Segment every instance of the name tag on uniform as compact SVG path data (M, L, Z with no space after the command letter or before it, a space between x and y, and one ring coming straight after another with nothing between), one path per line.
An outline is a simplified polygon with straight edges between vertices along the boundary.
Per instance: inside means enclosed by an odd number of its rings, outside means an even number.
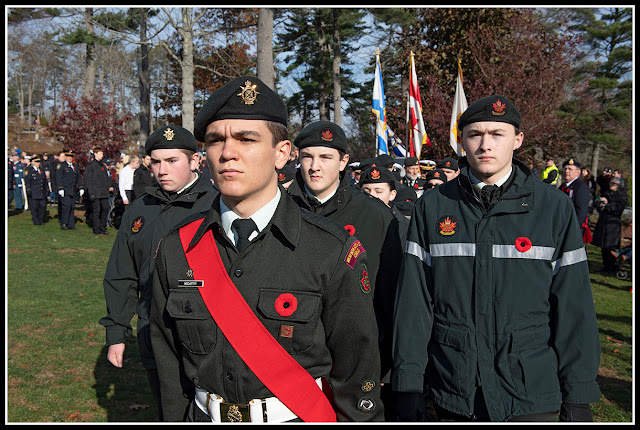
M178 280L178 287L199 287L199 288L204 286L204 281L202 280Z

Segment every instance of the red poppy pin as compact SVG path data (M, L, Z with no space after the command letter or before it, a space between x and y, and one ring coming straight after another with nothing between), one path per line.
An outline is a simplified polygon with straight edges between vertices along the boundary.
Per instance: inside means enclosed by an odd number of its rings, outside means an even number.
M276 311L280 316L287 317L292 315L297 309L297 299L293 294L289 293L284 293L279 295L275 301L274 306Z
M345 225L344 228L347 232L348 231L351 236L353 236L355 233L355 227L352 225Z
M516 239L515 243L516 249L520 252L527 252L532 247L532 243L530 239L526 237L520 237Z

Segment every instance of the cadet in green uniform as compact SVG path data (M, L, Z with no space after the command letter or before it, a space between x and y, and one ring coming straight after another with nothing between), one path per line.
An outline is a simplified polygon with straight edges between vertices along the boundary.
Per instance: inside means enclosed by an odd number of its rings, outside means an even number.
M195 138L205 142L207 161L215 183L221 193L208 213L196 217L162 239L156 259L151 316L152 340L161 382L165 420L281 422L294 420L313 421L380 421L384 413L380 398L380 364L377 352L378 334L373 309L372 286L368 280L367 254L359 241L337 225L298 207L278 182L277 171L288 161L291 145L286 128L288 113L280 97L256 77L239 77L213 92L195 119Z
M308 125L299 133L294 142L300 153L300 166L293 184L288 188L288 192L300 206L335 222L360 240L367 251L369 277L375 289L375 304L380 333L380 349L382 364L382 383L390 382L391 358L391 334L393 305L398 273L402 256L402 248L398 222L389 208L378 199L367 194L360 189L350 185L348 176L345 171L349 157L347 153L347 140L342 127L327 121L317 121ZM389 384L382 395L387 395L386 390L391 388ZM385 404L389 404L385 396Z
M560 191L533 178L529 168L513 157L513 151L522 146L521 117L515 106L503 96L491 96L475 101L459 119L463 147L467 155L460 160L461 172L457 178L425 193L416 203L410 224L403 267L398 285L394 330L394 388L398 393L398 412L401 420L423 420L426 414L423 390L432 398L440 420L525 421L558 421L558 410L562 421L591 421L590 404L599 401L600 393L596 380L600 355L600 344L586 255L573 205Z
M398 183L392 172L387 169L372 167L363 172L360 180L359 185L364 191L373 196L378 198L390 208L394 216L398 222L400 239L403 249L409 223L408 220L395 205L398 193L396 186Z
M108 359L115 367L122 367L126 337L132 332L131 321L134 313L138 315L137 328L137 337L142 363L145 368L155 397L159 401L159 392L156 362L151 346L148 318L151 300L152 276L155 254L162 237L188 215L209 209L217 192L209 182L201 180L201 176L196 172L199 162L197 142L189 131L179 126L166 126L156 129L145 142L145 152L152 157L151 166L157 183L146 188L146 192L132 203L123 214L121 224L108 261L103 283L108 315L98 321L106 328L106 342L108 346Z

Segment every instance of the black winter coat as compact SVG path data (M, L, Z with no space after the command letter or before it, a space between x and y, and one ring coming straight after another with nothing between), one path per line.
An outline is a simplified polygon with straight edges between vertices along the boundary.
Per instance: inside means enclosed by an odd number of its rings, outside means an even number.
M114 183L109 174L107 166L102 162L94 159L86 167L84 175L84 182L86 191L91 200L98 198L107 198L110 196L109 191L109 187L114 187Z
M593 236L592 244L599 247L609 249L617 249L620 247L621 235L621 216L626 206L627 200L626 192L619 190L615 191L607 190L600 197L607 197L608 203L603 207L597 209L600 214Z

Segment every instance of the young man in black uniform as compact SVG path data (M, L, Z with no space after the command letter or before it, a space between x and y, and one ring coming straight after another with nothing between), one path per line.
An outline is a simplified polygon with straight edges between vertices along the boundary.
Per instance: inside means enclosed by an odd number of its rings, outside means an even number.
M84 178L85 187L89 198L89 205L91 206L92 226L94 235L105 235L109 233L106 230L109 207L108 200L110 196L110 192L114 191L114 182L109 174L108 169L103 161L104 151L100 148L93 149L94 159L89 163L85 169Z
M534 178L525 164L514 158L514 153L523 143L520 112L506 97L496 95L483 98L471 104L458 120L462 147L467 155L460 160L460 176L427 192L417 201L410 224L396 301L394 332L394 388L398 393L398 416L405 421L422 421L427 416L424 393L432 399L439 419L445 421L558 421L592 421L589 404L599 401L600 391L596 380L601 351L586 254L573 204L559 191Z
M145 367L154 396L158 402L161 421L163 417L160 405L160 393L156 361L151 345L149 322L154 257L162 237L187 216L210 209L217 191L196 172L199 162L198 143L189 131L179 126L163 126L154 131L145 142L145 152L151 155L152 167L157 183L146 188L146 193L135 199L125 211L108 261L103 283L108 315L98 321L106 328L106 342L108 346L108 359L115 367L122 367L126 338L133 331L130 323L134 313L138 315L137 328L137 339L143 366Z
M82 187L82 180L78 165L72 161L74 155L74 151L66 151L63 157L61 152L60 162L56 165L55 181L59 198L61 230L75 230L75 217L74 212L76 196L81 196L85 193Z
M398 273L402 256L402 248L398 222L389 208L378 199L368 195L358 188L350 185L345 169L348 164L347 143L346 135L341 127L328 121L317 121L308 125L299 133L294 142L300 153L300 166L294 182L287 190L300 207L327 218L336 223L360 240L367 251L369 277L375 289L375 305L380 334L380 349L382 364L382 383L390 382L391 359L391 332L393 305Z
M256 77L239 77L213 92L196 117L194 135L205 144L210 172L221 194L208 213L197 216L164 238L157 252L151 316L152 339L162 386L163 411L167 420L281 422L294 420L313 421L381 421L383 409L379 399L380 364L377 355L377 332L367 268L367 255L360 242L338 226L299 208L278 184L277 170L287 163L291 147L286 126L289 113L279 96Z
M41 168L41 159L37 157L31 160L32 164L26 169L24 178L29 207L32 217L33 225L43 225L46 208L48 192L48 184L45 172Z

